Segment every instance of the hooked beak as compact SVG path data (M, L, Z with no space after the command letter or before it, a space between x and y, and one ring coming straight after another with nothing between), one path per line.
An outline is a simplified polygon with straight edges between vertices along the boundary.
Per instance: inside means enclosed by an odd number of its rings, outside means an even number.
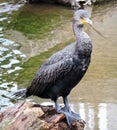
M84 19L80 18L80 22L83 24L88 24L92 25L92 21L88 18L82 18Z

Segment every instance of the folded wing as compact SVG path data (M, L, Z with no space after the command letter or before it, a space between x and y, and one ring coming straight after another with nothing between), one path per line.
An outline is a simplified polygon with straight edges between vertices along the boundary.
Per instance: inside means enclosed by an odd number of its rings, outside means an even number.
M47 63L42 65L36 74L32 82L31 86L27 88L27 96L34 95L41 96L44 92L50 90L53 85L57 84L57 82L66 76L71 70L73 66L73 59L71 58L64 58L55 63L51 64L47 64Z

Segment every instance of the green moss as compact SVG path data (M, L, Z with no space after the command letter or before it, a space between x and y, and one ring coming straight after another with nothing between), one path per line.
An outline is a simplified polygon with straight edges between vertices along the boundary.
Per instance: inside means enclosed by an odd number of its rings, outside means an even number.
M44 37L46 32L47 33L48 33L55 28L56 28L57 25L58 24L60 26L59 24L61 23L60 13L57 14L56 12L40 13L36 11L34 11L30 9L27 7L22 7L19 12L15 12L11 15L13 15L11 18L11 22L6 25L7 27L7 29L11 29L16 30L21 32L30 39L34 39L37 38L39 39ZM3 24L5 24L4 22ZM57 24L55 24L56 22Z

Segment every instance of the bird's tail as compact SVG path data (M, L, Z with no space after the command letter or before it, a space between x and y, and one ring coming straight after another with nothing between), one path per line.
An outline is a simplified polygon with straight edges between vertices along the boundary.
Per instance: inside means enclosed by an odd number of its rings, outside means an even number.
M26 98L26 89L21 89L16 92L12 94L10 98L14 100L24 98Z

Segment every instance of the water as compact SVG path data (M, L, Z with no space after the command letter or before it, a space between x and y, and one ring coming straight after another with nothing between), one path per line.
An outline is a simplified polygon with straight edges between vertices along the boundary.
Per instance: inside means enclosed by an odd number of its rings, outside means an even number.
M97 30L101 32L102 36L90 27L86 29L92 40L93 44L92 62L85 76L78 86L74 88L69 97L70 102L71 104L71 108L81 115L81 117L87 122L85 130L115 130L117 127L116 121L117 123L116 115L117 117L117 93L116 95L117 89L116 87L117 83L117 57L116 59L117 53L117 48L116 44L117 38L117 1L113 1L102 5L96 5L93 9L92 15L93 25ZM69 36L69 39L64 40L64 42L68 40L73 39L71 24L71 19L66 21L63 16L68 13L74 13L67 8L59 7L54 5L53 9L49 4L48 8L43 5L44 11L43 13L47 14L47 11L51 12L56 11L60 9L60 17L63 25L61 30L61 27L56 29L54 28L48 36L48 40L43 39L34 41L28 39L19 33L15 31L9 35L8 40L4 35L4 25L0 29L0 84L0 93L1 95L0 100L1 110L2 110L9 106L13 104L7 97L11 92L17 90L17 88L21 86L26 87L31 81L28 77L29 73L25 76L25 69L27 72L27 68L23 68L22 63L31 57L41 53L43 51L48 50L47 46L51 43L50 47L52 47L56 44L60 43L64 37ZM35 9L35 11L39 11L43 9L38 5L31 5L29 9ZM30 71L33 70L34 72L34 66L31 68L28 60L24 67L28 67ZM8 15L1 17L0 21L9 21ZM34 97L35 101L41 103L47 100L45 100ZM32 58L33 62L31 63L36 63L38 69L38 63L36 58ZM18 70L23 69L23 75L20 74ZM43 53L42 57L45 58L48 52L47 53ZM15 80L19 77L21 81ZM56 37L52 34L58 34ZM53 41L49 44L48 41ZM67 29L67 35L65 34ZM45 42L45 45L41 44ZM38 45L35 43L41 43ZM33 76L32 72L31 74L32 78ZM38 6L40 7L38 10ZM51 38L55 37L55 39ZM53 51L52 49L49 51ZM3 4L5 3L0 3ZM69 29L68 27L69 24ZM18 33L18 38L17 36ZM64 44L60 45L61 46Z
M1 111L2 109L7 107L11 105L13 105L13 103L8 100L10 99L6 97L13 91L17 90L17 83L15 83L15 78L18 74L17 71L22 69L21 65L23 60L26 56L26 55L21 52L18 48L20 47L20 44L17 43L11 40L4 37L4 28L6 27L0 26L0 107ZM15 4L10 4L7 2L2 2L4 3L0 3L0 21L1 23L6 22L10 22L9 19L8 15L12 13L12 11L15 11L19 9L19 8L24 5L19 4L13 5ZM9 74L13 73L11 74L15 77L9 80ZM3 15L4 14L6 15ZM5 78L6 77L8 78Z

